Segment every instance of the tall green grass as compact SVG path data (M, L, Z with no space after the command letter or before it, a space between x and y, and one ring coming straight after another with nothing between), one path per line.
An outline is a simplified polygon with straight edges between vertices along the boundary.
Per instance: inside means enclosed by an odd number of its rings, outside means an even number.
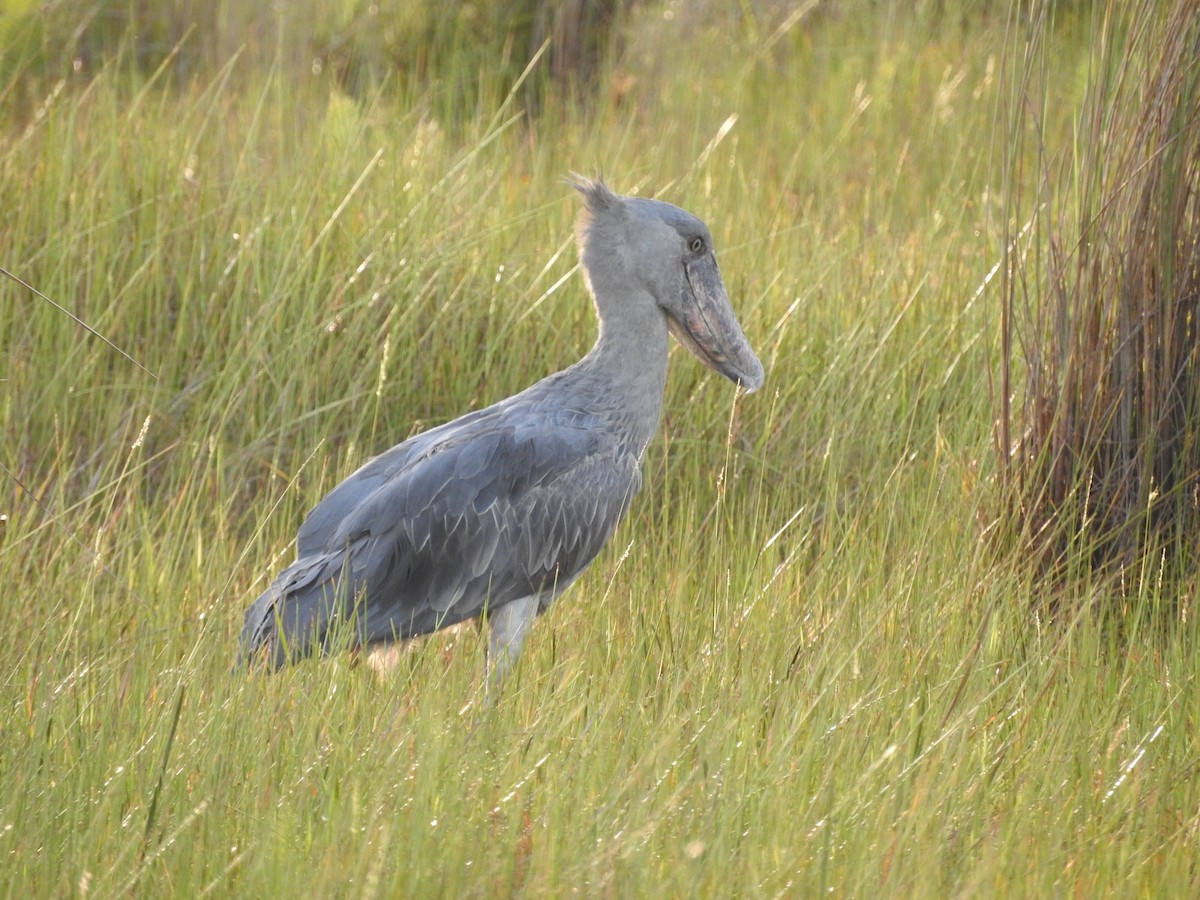
M0 261L139 360L143 372L40 299L7 282L0 305L2 478L0 698L5 738L0 767L0 883L9 895L764 895L1188 895L1196 889L1196 644L1192 630L1115 638L1085 615L1050 630L1028 613L1037 591L1017 556L987 540L997 505L988 373L996 365L995 198L1001 187L988 162L1006 37L1003 16L939 17L936 4L827 6L776 20L748 5L684 22L649 4L631 12L619 88L581 106L549 95L536 121L521 116L517 93L481 73L470 104L412 85L351 99L328 77L234 60L182 82L113 61L84 82L47 83L33 112L11 109L0 140ZM648 454L646 487L609 549L533 631L516 677L495 705L484 705L483 638L471 629L415 641L386 677L339 656L262 678L230 673L242 610L285 561L302 512L365 458L418 430L509 394L586 351L595 328L569 241L576 204L560 180L569 170L602 171L616 189L665 196L709 221L733 301L769 372L765 389L747 398L676 351L661 436ZM1087 29L1075 18L1058 24L1046 74L1062 101L1046 110L1048 133L1062 133L1083 95ZM1168 600L1170 585L1150 569L1121 594L1132 607Z

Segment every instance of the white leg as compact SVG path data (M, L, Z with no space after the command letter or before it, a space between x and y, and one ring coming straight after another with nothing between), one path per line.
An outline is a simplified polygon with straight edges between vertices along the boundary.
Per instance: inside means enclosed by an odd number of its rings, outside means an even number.
M538 611L539 599L536 595L511 602L489 614L490 627L489 644L489 682L498 685L515 664L521 650L523 642Z

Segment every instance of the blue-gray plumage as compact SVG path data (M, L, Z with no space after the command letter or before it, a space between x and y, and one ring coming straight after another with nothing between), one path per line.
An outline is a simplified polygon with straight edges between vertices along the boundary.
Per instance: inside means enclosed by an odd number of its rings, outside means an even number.
M532 619L573 583L610 537L640 487L642 456L659 423L667 370L668 330L709 367L752 391L762 384L763 370L737 322L718 269L708 228L693 215L665 202L616 196L599 180L575 180L585 204L576 229L582 266L600 321L600 336L585 358L512 397L415 436L371 460L331 491L310 513L298 532L297 558L248 609L241 638L241 658L265 657L274 668L329 647L339 638L359 647L409 638L487 613L491 629L489 656L495 678L514 663Z

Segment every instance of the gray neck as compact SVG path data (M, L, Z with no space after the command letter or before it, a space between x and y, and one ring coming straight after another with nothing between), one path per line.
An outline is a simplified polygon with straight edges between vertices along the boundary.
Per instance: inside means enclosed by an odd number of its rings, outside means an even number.
M621 425L639 455L657 431L663 402L668 360L668 329L665 315L648 293L638 293L616 296L601 285L595 285L596 305L600 320L600 334L594 346L576 367Z

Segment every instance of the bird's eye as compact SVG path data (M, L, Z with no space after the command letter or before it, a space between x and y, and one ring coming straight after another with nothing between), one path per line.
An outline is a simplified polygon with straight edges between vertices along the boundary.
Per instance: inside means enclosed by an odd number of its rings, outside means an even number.
M702 238L698 237L693 237L688 244L690 251L694 253L698 253L703 249L704 245Z

